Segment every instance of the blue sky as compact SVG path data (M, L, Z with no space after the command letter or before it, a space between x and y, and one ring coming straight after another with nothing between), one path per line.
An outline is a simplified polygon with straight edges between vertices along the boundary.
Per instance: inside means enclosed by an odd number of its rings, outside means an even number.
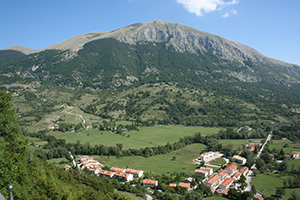
M41 49L51 45L65 40L83 33L112 30L135 23L152 21L156 19L182 24L232 40L245 44L259 51L269 57L300 65L300 0L0 0L0 49L16 45L36 49Z

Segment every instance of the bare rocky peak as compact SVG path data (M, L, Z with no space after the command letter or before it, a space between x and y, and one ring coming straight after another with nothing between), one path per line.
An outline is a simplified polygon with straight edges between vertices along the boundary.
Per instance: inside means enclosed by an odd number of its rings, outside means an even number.
M256 61L263 61L264 56L255 50L239 43L222 38L218 36L197 30L190 27L175 23L167 22L160 20L156 20L152 22L138 23L123 27L114 31L98 32L94 32L80 35L60 43L50 46L44 49L60 49L64 50L69 49L76 52L82 48L88 42L99 39L112 37L122 42L132 44L136 44L142 42L166 42L166 47L173 50L181 52L189 52L193 53L209 51L224 56L225 58L242 61L246 59L250 59Z
M202 52L204 53L208 51L222 56L227 59L239 61L249 60L256 62L274 62L274 60L265 57L254 49L234 41L228 40L215 35L200 31L184 25L158 20L152 22L138 23L123 27L117 30L101 32L95 32L79 35L70 39L57 44L52 45L39 51L51 49L66 50L70 50L73 56L76 56L76 54L86 43L103 38L114 38L122 42L133 44L144 42L166 42L166 48L181 52L186 52L197 53ZM19 51L23 52L27 54L38 52L37 50L30 51L25 48L18 47ZM281 62L281 65L289 66L285 63Z

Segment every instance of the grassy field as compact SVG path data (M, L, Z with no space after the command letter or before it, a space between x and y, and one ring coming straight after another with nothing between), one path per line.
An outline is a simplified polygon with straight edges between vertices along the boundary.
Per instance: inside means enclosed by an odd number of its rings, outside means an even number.
M170 172L185 172L190 173L188 172L194 173L194 171L198 166L192 161L196 158L201 154L199 153L207 148L203 145L199 144L194 144L185 147L176 151L166 154L158 155L146 158L138 156L133 156L118 158L114 156L106 157L108 156L92 156L100 162L104 161L110 167L114 166L119 167L140 169L146 171L153 172L159 174Z
M261 192L267 196L270 196L276 194L276 191L277 187L283 187L283 183L284 177L281 178L279 175L273 175L275 174L269 175L264 174L260 174L255 177L254 178L252 182L257 190ZM285 189L285 194L282 199L286 200L290 198L293 191L300 195L300 188L296 188L294 189Z
M68 133L55 132L49 133L59 138L65 139L69 143L75 143L80 140L81 144L89 143L90 145L103 144L109 146L114 146L118 143L122 143L124 149L133 148L137 149L147 147L151 147L160 145L164 145L168 142L173 143L177 141L181 138L185 136L189 136L193 135L197 132L199 132L203 135L207 135L218 132L221 128L199 127L175 126L168 125L170 126L162 126L144 127L137 131L124 132L126 136L122 136L118 134L112 133L108 131L101 131L96 129L92 129L79 133L71 132L73 133L67 132Z
M288 169L289 170L293 169L292 168L296 170L298 170L300 167L300 160L299 159L295 160L297 159L293 160L291 160L287 161Z
M228 146L228 145L232 147L234 149L244 148L243 147L244 144L249 144L250 142L249 140L243 139L222 139L218 141L220 142L218 143L220 143L224 146Z
M276 188L279 187L283 187L283 179L280 178L274 175L258 174L257 176L253 178L252 184L254 185L257 190L268 196L274 195L276 192Z
M292 151L300 151L300 143L292 142L293 141L277 140L272 140L271 144L269 144L269 148L271 149L275 149L279 150L284 149L282 150L286 153L290 153ZM287 147L283 147L286 145L287 145Z
M222 165L226 163L227 162L223 159L225 158L218 158L214 160L208 163L212 165L217 165L221 164Z
M65 158L58 158L54 159L47 160L48 163L56 164L55 165L60 168L64 168L64 166L68 164L69 165L73 166L70 161L69 161ZM60 162L64 162L65 163L60 163Z

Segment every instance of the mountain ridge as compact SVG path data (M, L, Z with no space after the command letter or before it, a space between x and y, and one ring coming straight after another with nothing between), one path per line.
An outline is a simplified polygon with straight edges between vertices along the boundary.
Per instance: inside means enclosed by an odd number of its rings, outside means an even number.
M84 45L92 41L105 38L114 38L122 42L130 44L136 44L140 42L167 42L167 48L172 49L176 51L183 52L197 53L199 51L212 51L216 54L222 54L225 58L237 60L241 62L250 59L254 60L257 62L269 62L287 67L297 66L299 65L284 62L282 61L278 62L275 58L269 58L252 48L235 41L230 40L180 24L176 23L168 22L161 20L153 20L155 21L140 23L136 23L110 31L98 31L89 33L81 34L59 43L51 45L40 50L34 50L24 47L18 47L16 46L3 49L1 50L14 50L19 51L27 55L30 54L40 52L47 50L69 50L72 58L77 55L78 51L82 49Z

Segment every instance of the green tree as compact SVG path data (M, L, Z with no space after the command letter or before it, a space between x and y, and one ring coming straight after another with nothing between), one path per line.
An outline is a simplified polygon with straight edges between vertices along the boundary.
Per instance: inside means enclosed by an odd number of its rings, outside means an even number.
M276 189L276 196L281 197L285 195L285 190L282 188L280 187Z

